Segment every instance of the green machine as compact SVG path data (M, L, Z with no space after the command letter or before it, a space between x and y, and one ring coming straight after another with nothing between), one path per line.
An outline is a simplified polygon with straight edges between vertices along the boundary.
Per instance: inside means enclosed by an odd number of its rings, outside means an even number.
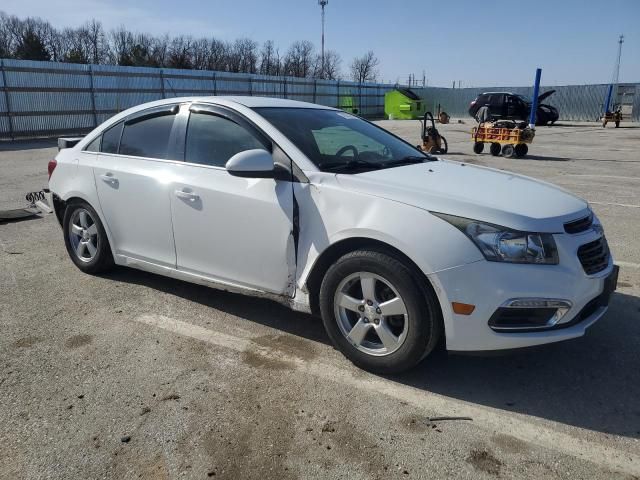
M359 112L356 101L353 96L344 96L340 98L340 103L339 108L344 111L353 114L358 114Z
M398 88L385 93L385 115L390 119L420 119L424 116L426 109L425 103L416 93L409 89L403 88Z

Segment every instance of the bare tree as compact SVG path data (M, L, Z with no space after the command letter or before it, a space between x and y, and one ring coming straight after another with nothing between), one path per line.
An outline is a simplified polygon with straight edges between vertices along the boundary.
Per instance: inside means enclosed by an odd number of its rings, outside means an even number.
M209 48L210 42L205 38L201 38L194 41L192 45L192 58L193 68L197 70L205 70L208 68L209 52Z
M313 75L314 71L314 47L312 43L306 40L304 41L297 41L292 44L286 54L283 63L284 74L297 77L308 77Z
M377 69L379 62L373 51L370 51L361 57L356 57L352 62L350 67L352 80L360 83L367 82L372 82L376 80L378 73Z
M267 40L264 44L260 54L260 64L259 73L265 75L279 75L281 70L280 65L280 55L272 40Z
M208 50L209 54L207 62L207 69L218 71L228 71L228 58L230 47L226 42L213 38L209 42L209 46Z
M111 51L111 62L118 65L126 66L130 66L134 65L132 57L132 50L134 42L133 34L122 26L117 29L111 31L110 35Z
M168 52L169 38L166 34L161 37L150 37L150 55L149 66L162 67L166 65L166 61Z
M182 36L173 38L169 46L168 54L166 63L168 67L182 69L189 69L193 68L192 56L193 42L192 37Z
M94 19L92 19L79 29L86 54L90 63L97 64L103 63L107 60L108 49L106 41L106 36L103 29L102 24Z
M0 57L40 59L78 63L113 64L127 66L144 66L254 73L274 76L283 75L335 79L340 78L342 61L338 52L330 50L325 53L324 65L311 42L305 40L292 43L282 58L278 48L271 39L261 46L249 38L239 38L232 42L227 42L214 38L202 38L195 40L188 36L170 37L166 35L159 37L143 33L135 33L123 26L106 32L99 20L93 19L76 28L57 29L49 23L38 18L29 17L22 19L0 11ZM354 59L349 71L356 81L370 81L376 79L378 60L372 52L368 52L364 57Z
M257 66L258 56L257 51L258 43L247 38L242 38L236 40L230 48L228 55L228 59L229 71L234 72L253 73L257 73Z
M336 51L330 50L325 52L324 63L324 68L322 64L322 56L317 54L314 64L314 71L313 76L316 78L320 78L334 80L340 78L341 74L341 70L342 58Z

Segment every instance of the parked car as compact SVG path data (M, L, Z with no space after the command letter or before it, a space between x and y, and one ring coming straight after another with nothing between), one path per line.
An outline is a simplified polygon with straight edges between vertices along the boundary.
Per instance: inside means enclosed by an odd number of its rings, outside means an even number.
M172 98L142 105L115 115L70 148L63 148L49 165L50 185L69 257L81 271L95 275L119 264L221 289L276 299L298 310L319 314L334 345L358 366L375 372L392 373L412 367L442 342L451 351L489 351L536 345L578 337L605 313L618 276L600 223L585 201L552 185L511 173L434 158L372 123L337 109L288 100L253 97Z
M469 109L469 114L475 118L480 108L484 106L488 106L491 117L495 120L503 119L528 121L531 110L531 101L525 97L521 95L508 92L486 92L478 96L475 100L471 102ZM541 94L538 98L538 106L536 116L536 125L541 126L555 123L559 117L559 112L553 105L539 103L553 94L556 90L551 90Z

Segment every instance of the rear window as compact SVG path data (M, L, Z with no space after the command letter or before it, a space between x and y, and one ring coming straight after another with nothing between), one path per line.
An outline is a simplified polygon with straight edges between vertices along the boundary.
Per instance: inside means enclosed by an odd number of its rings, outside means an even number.
M119 154L143 157L162 159L168 159L169 139L175 115L161 115L152 117L126 124L123 131L119 149Z

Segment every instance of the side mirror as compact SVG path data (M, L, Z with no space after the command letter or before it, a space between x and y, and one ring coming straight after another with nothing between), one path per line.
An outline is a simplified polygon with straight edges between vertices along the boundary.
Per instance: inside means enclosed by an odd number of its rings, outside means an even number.
M227 162L225 166L229 174L237 177L254 178L273 178L274 174L274 161L272 155L265 150L259 149L253 149L240 152L231 157Z

